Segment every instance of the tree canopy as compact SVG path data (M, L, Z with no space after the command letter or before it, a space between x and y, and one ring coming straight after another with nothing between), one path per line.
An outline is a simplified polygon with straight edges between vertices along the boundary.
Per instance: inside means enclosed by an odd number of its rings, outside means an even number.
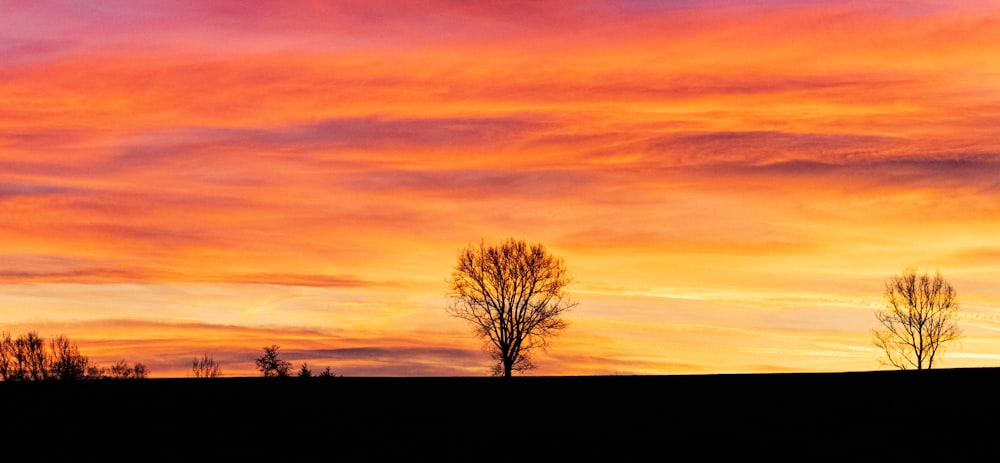
M960 339L962 332L957 323L960 315L956 289L937 272L933 277L926 274L918 275L915 269L907 268L902 275L891 277L885 284L886 307L875 314L882 327L873 331L873 342L884 354L882 363L901 369L932 369L937 355L945 344Z
M569 325L561 316L577 304L568 298L565 289L572 282L563 259L551 255L544 246L510 238L496 245L481 244L467 247L459 253L457 263L448 282L450 304L447 309L451 315L469 322L478 336L486 340L486 347L495 361L494 374L510 377L513 371L521 371L534 367L530 356L535 349L545 348L550 339Z

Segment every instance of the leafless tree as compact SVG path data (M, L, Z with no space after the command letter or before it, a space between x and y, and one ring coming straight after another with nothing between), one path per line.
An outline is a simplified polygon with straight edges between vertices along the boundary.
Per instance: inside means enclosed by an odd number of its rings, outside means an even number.
M546 348L549 339L569 325L561 316L577 304L568 298L565 289L571 281L563 260L549 254L541 244L532 244L510 238L497 245L481 244L467 247L460 252L456 266L448 282L449 305L446 311L451 315L468 321L474 328L476 335L486 340L486 347L495 361L494 375L510 377L512 372L532 368L531 355L536 348Z
M9 381L71 380L114 378L147 378L149 369L141 363L130 365L123 360L114 365L109 369L92 365L87 357L82 355L76 345L63 335L55 337L46 344L45 339L33 331L14 337L8 332L0 333L0 380Z
M133 372L131 378L142 379L148 378L149 370L144 364L138 362L133 365L132 372Z
M221 365L215 362L213 357L211 357L207 354L204 354L200 359L196 358L192 360L192 376L196 378L216 378L222 376L222 372Z
M22 359L26 378L35 381L47 379L48 374L48 361L45 349L44 339L36 332L32 331L25 334L17 338L15 342L18 352L18 357Z
M47 379L49 375L48 365L49 361L45 348L44 339L36 332L32 331L12 339L10 333L5 332L0 340L0 374L5 381L34 381Z
M880 363L902 369L932 369L936 355L946 343L960 339L962 332L957 324L960 315L956 290L937 271L934 276L918 275L915 269L909 268L900 275L887 280L885 287L886 308L875 313L881 325L880 329L873 330L873 343L885 354Z
M70 342L66 336L62 335L50 340L50 359L49 374L51 378L61 380L75 380L86 379L89 365L88 358L80 354L78 347Z
M87 369L85 377L87 379L103 379L109 377L108 369L97 365L90 365Z
M9 332L4 332L0 338L0 379L7 381L34 381L50 379L59 380L77 380L89 378L91 369L96 367L91 366L87 357L80 354L78 347L62 334L47 342L36 332L32 331L13 338Z
M14 349L14 344L11 333L5 331L0 336L0 379L6 381L11 380L15 376L16 364Z
M121 360L110 368L108 375L110 378L117 379L145 379L148 375L148 371L145 365L138 363L130 366L125 360Z
M265 377L287 377L291 366L290 362L279 359L279 353L280 347L276 345L268 347L264 347L265 353L256 360L257 367Z

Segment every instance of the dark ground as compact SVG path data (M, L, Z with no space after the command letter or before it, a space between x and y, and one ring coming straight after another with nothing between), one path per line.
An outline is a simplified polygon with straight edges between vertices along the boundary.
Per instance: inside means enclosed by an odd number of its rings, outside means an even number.
M183 456L185 461L221 460L350 461L405 459L409 461L586 460L612 457L615 461L747 459L901 461L995 461L1000 454L1000 400L1000 368L840 373L576 377L460 378L249 378L110 380L67 382L0 382L4 452L26 446L51 461L64 459L149 461Z

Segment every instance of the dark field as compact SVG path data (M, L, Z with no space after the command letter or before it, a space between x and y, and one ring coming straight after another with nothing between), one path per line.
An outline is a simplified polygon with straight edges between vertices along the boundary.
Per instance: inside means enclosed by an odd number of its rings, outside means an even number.
M169 456L187 461L249 459L352 461L387 458L423 461L576 460L604 457L620 461L703 460L756 457L803 460L889 460L993 461L999 455L1000 369L942 369L929 371L792 374L480 378L286 378L167 379L0 383L6 449L31 446L48 461L73 456L96 461L107 458L147 461Z

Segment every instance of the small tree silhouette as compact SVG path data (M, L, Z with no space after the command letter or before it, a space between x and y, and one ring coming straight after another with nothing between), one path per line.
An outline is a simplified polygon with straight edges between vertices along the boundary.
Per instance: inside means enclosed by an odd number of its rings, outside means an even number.
M881 363L901 369L929 369L933 367L936 356L945 344L960 339L963 334L957 323L960 316L960 307L957 301L957 292L951 284L938 273L918 275L914 268L907 268L902 275L893 277L885 283L886 308L875 313L882 329L873 330L873 343L884 353Z
M312 371L308 368L307 363L303 363L299 371L298 376L299 377L303 378L307 378L312 377Z
M192 376L196 378L216 378L222 376L222 372L221 365L215 362L213 357L211 357L207 354L204 354L200 359L198 358L193 359L192 364Z
M0 376L6 381L27 381L48 379L48 356L44 349L44 341L36 332L32 331L14 338L7 332L3 333L3 338L0 342Z
M260 357L256 359L257 368L261 371L264 377L287 377L291 366L290 362L279 359L279 353L280 347L276 345L272 345L269 347L264 347L265 353Z
M121 360L110 368L109 373L110 378L117 379L145 379L148 375L148 370L146 366L141 363L137 363L131 366L124 360Z
M109 377L107 368L96 365L89 365L85 377L87 379L104 379Z
M50 341L50 345L51 357L49 371L49 377L54 379L63 380L78 380L86 378L89 366L89 362L88 358L80 354L78 347L70 342L66 336L60 335Z
M86 379L91 377L88 373L94 366L90 365L88 358L80 354L78 347L70 342L66 336L61 335L50 340L46 346L45 339L32 330L15 338L8 332L0 334L0 379L7 381L70 380Z
M7 332L0 333L0 379L8 381L73 380L114 378L123 379L143 379L148 377L148 368L142 363L129 364L123 359L108 369L91 364L88 358L80 354L78 347L63 335L56 336L48 343L34 330L14 338Z

